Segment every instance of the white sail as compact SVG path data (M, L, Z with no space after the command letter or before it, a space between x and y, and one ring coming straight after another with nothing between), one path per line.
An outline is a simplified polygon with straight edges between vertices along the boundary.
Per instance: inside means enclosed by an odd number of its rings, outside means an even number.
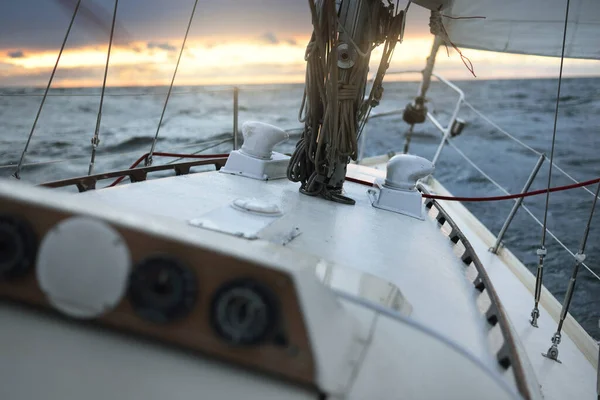
M491 51L549 56L560 56L562 43L567 0L507 0L503 1L493 0L455 0L451 7L443 11L442 14L457 17L485 16L485 19L458 19L442 18L450 38L457 46ZM576 58L600 59L600 0L570 0L565 52L565 57Z

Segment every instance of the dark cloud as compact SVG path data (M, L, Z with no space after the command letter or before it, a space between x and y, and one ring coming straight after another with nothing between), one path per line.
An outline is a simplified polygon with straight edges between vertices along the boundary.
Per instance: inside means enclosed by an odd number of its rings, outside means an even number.
M279 36L284 35L310 34L311 28L308 4L295 0L199 0L190 32L190 39L213 37L220 39L228 37L242 39L255 38L264 33L266 20L269 25L269 30ZM16 1L0 0L0 49L57 49L62 41L77 0L22 0ZM119 1L116 24L115 43L120 44L140 41L147 42L162 42L182 39L194 4L194 0L143 0L145 1ZM105 45L108 39L115 0L83 0L67 44L71 47L95 45Z
M290 38L285 40L286 42L287 43L293 46L297 45L298 44L296 40L292 38Z
M268 23L269 39L280 39L295 36L309 36L312 31L309 6L305 1L293 0L199 0L190 33L190 39L211 37L216 40L229 40L250 39L265 35L265 27ZM31 49L59 49L77 0L22 0L16 1L0 0L0 49L23 49L26 53ZM195 0L143 0L145 1L119 1L116 21L115 44L124 44L134 42L162 42L182 39ZM114 0L83 0L68 41L68 47L106 45L108 38L113 14ZM426 34L429 29L427 23L429 15L424 9L414 6L409 10L406 36Z
M97 30L104 35L101 37L106 37L110 35L114 8L110 7L105 8L93 2L89 1L80 4L76 17L81 21L84 21L87 26ZM131 39L129 34L119 20L115 20L115 32L113 40L114 44L127 44ZM79 0L54 0L55 3L63 7L63 11L71 17ZM117 14L119 13L117 8Z
M147 48L150 49L160 49L168 51L176 51L177 47L170 44L166 42L162 43L152 42L148 42L147 44Z
M23 86L43 87L47 84L52 69L48 68L40 70L26 70L12 71L15 73L3 73L3 64L0 62L0 87ZM120 79L124 79L128 82L135 83L138 78L148 77L152 79L164 79L169 76L157 70L155 65L128 65L124 66L110 66L107 84L109 86L120 83ZM56 74L53 80L53 85L58 86L64 81L69 81L77 86L77 82L84 84L91 81L97 83L101 87L104 70L104 66L96 66L94 67L77 67L57 70Z
M21 50L17 50L15 51L9 52L7 53L8 57L13 58L20 58L24 57L24 52Z
M266 43L273 44L277 44L280 42L279 41L276 35L272 32L267 32L260 36L260 40Z

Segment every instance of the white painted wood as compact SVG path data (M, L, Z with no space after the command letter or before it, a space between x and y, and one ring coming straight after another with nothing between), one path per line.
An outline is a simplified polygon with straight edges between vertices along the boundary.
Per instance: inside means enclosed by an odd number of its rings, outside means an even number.
M464 265L452 251L451 243L440 233L436 222L429 219L422 221L406 216L372 207L367 194L367 187L349 182L345 183L346 194L356 200L356 206L348 206L302 195L298 191L299 185L283 180L265 182L232 175L210 172L142 182L104 190L86 192L77 196L93 197L105 204L122 207L137 212L145 212L184 221L195 218L224 205L239 197L250 197L278 204L284 214L257 236L267 240L298 227L300 234L285 246L302 254L311 254L319 258L370 273L385 279L398 287L412 307L411 317L448 337L487 365L492 366L496 363L488 348L483 319L475 304L475 290L466 278Z
M401 399L421 400L440 399L472 400L483 399L516 399L520 397L514 389L500 379L495 373L473 359L466 357L459 350L438 339L433 335L426 334L415 326L378 314L375 319L370 345L348 398L358 400L368 399L372 400Z
M309 254L301 254L285 247L262 240L248 240L208 230L192 227L183 221L145 213L141 208L134 212L126 208L116 207L112 204L98 201L89 196L76 196L47 189L34 187L18 182L0 180L0 198L6 198L26 204L98 219L119 227L125 227L156 236L244 259L264 269L275 269L287 274L290 281L294 282L294 291L304 315L304 321L313 350L313 357L316 371L315 382L321 390L330 393L340 393L347 385L355 366L347 361L356 358L356 353L361 351L363 345L357 332L358 325L353 317L343 312L333 292L324 286L316 279L314 270L321 260ZM10 368L10 364L5 358L0 357L0 368ZM0 369L0 387L10 383L2 374ZM5 347L12 344L0 342L0 355L2 355ZM11 323L10 319L0 320L2 327ZM64 396L55 399L62 400Z
M343 398L348 391L354 399L399 397L414 398L509 398L515 393L513 382L509 389L503 384L487 342L487 329L476 306L474 290L466 278L464 266L453 252L450 241L441 234L436 222L428 219L421 221L370 206L365 186L347 182L345 194L357 200L355 207L337 204L299 194L297 185L284 180L267 182L211 172L156 180L75 195L62 194L0 182L0 193L27 202L42 203L58 209L64 207L76 213L89 214L121 224L254 260L268 268L279 268L289 272L296 285L316 357L319 385L334 398ZM539 329L530 328L528 318L532 302L530 273L505 249L497 257L486 251L495 238L459 203L442 204L470 241L487 270L510 318L512 328L525 347L517 349L540 381L545 399L585 399L595 397L597 346L576 322L569 319L560 349L563 365L541 357L555 328L558 302L544 291ZM256 233L260 240L248 240L189 226L187 221L224 206L239 197L251 197L277 204L284 214L273 223ZM335 301L335 296L313 278L318 265L335 267L323 274L331 286L383 305L386 301L377 301L376 292L390 296L390 288L397 287L401 295L400 300L411 307L395 307L409 317L405 322L365 306ZM352 272L342 277L346 266L374 275L394 286L381 285L361 293L360 276ZM21 322L33 316L17 318L11 308L3 306L0 311L5 320ZM0 360L1 393L11 375L3 373L12 363ZM381 176L385 168L361 169L363 177ZM294 231L301 233L291 237L281 245L281 234ZM15 325L30 333L35 321ZM55 385L60 378L53 372L45 381ZM446 195L442 186L432 180L433 189ZM0 333L19 336L17 328ZM26 388L14 393L36 394ZM235 376L224 369L220 377ZM10 353L17 362L21 355Z
M510 319L515 333L520 339L539 382L545 399L595 399L597 395L595 386L596 382L598 359L598 345L569 314L564 326L562 342L559 347L561 364L557 363L542 356L552 344L550 340L556 329L561 304L544 288L541 299L540 316L538 322L539 328L533 328L529 322L531 310L533 306L533 293L535 278L527 269L508 249L503 248L497 256L487 250L495 243L495 237L461 203L442 201L440 203L465 234L485 267L494 286ZM442 195L451 195L439 182L433 180L429 183L434 191Z
M200 399L223 400L239 399L260 400L292 399L297 400L319 399L316 393L267 377L194 355L108 332L66 323L61 320L0 303L0 400L33 400L37 399L60 400L126 400L196 400Z

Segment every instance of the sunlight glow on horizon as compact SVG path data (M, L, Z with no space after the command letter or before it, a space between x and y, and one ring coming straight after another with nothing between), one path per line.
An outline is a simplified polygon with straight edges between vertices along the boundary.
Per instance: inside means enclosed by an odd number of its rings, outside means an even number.
M270 43L246 40L224 42L216 44L195 40L189 41L183 54L177 77L176 84L181 85L300 83L304 81L305 60L304 55L308 37L300 37L293 40ZM126 47L114 46L111 55L108 82L108 86L148 86L168 84L180 49L168 43L154 46L139 42ZM558 70L558 58L507 54L465 49L464 53L473 63L479 79L544 77L556 76ZM29 51L25 48L17 58L12 50L0 53L0 86L39 86L45 84L56 61L57 51ZM87 87L100 85L106 58L106 47L96 46L92 47L66 49L63 53L53 87ZM432 36L407 38L397 46L390 70L421 70L430 51ZM472 78L455 52L451 51L449 58L442 47L437 55L436 70L451 79L468 79ZM598 76L600 71L599 63L593 60L568 60L566 73L575 76ZM372 52L370 71L374 71L379 62L382 50L380 46ZM385 80L398 80L398 77L390 77ZM407 78L413 80L419 77Z

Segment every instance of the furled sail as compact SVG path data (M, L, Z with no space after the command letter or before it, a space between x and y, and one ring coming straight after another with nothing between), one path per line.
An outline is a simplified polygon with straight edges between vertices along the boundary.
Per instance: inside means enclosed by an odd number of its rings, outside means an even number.
M455 0L451 6L441 11L442 14L453 17L485 16L485 19L454 19L443 17L443 22L451 40L457 46L491 51L560 57L567 0L500 0ZM570 0L565 52L565 57L576 58L600 59L600 0Z

